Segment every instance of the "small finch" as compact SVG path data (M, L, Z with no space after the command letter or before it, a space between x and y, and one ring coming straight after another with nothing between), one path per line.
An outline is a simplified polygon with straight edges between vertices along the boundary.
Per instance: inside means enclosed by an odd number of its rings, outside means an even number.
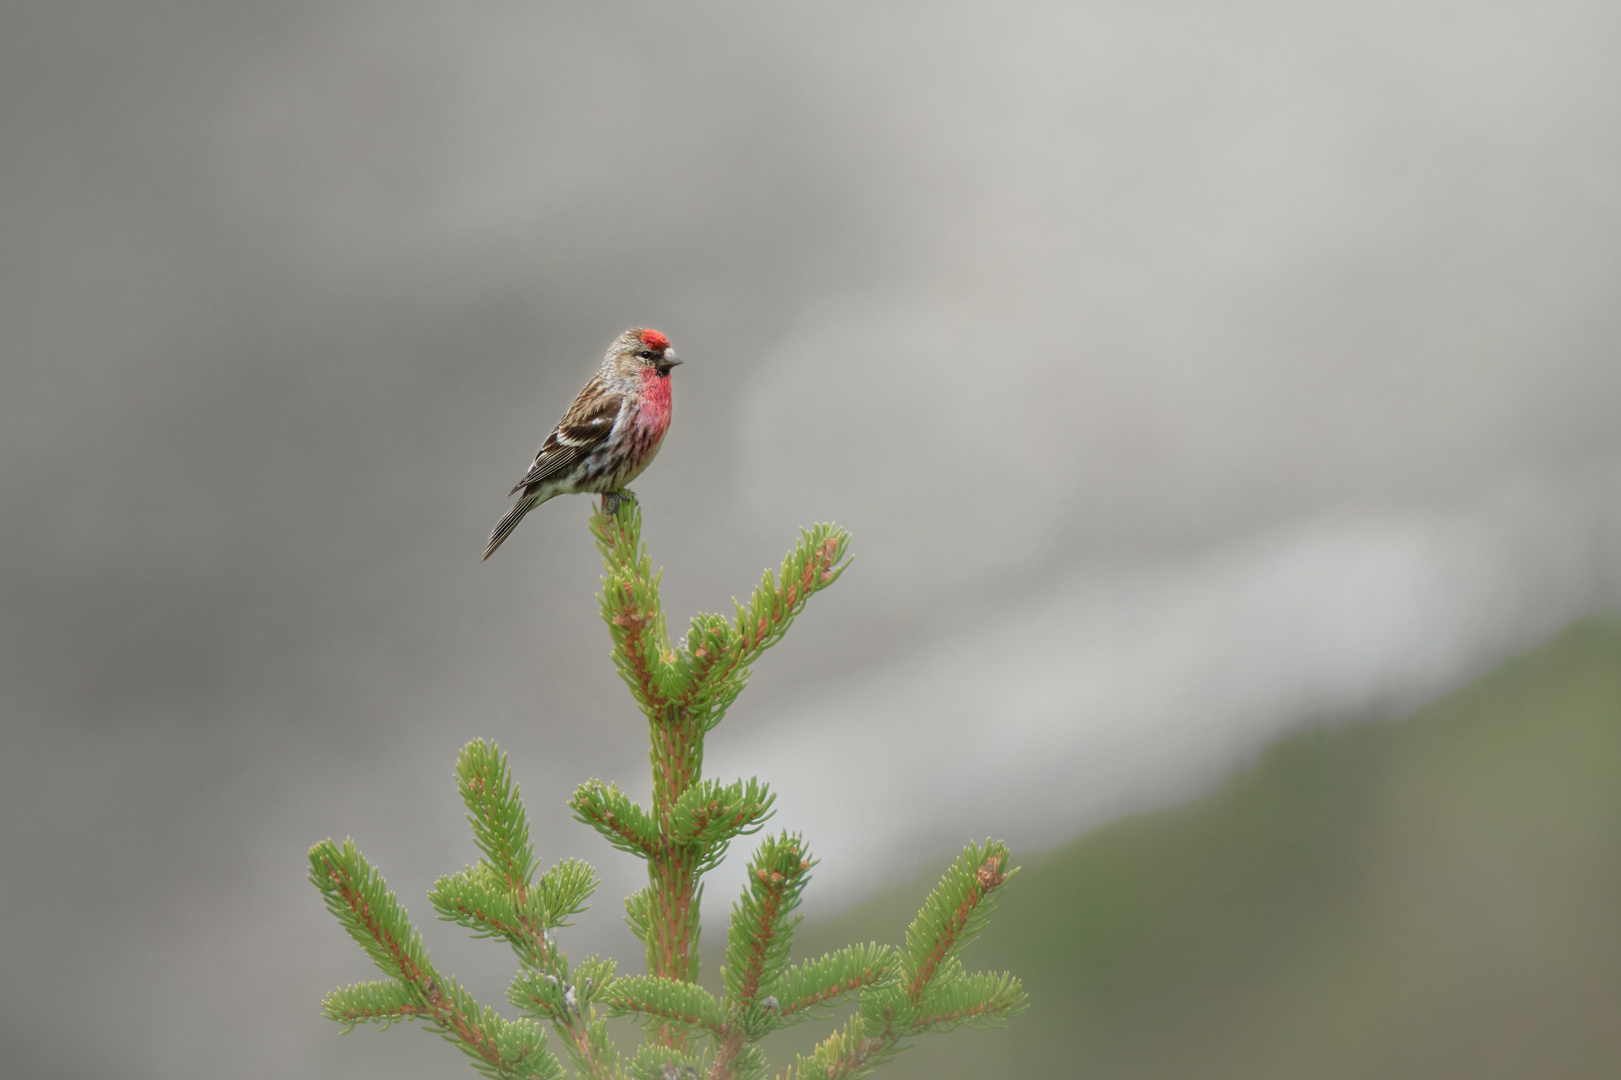
M603 495L603 512L613 514L621 497L634 497L624 486L639 475L656 456L671 419L670 369L683 362L676 358L667 338L656 330L633 328L619 335L609 347L598 370L542 444L531 467L509 494L518 496L517 502L492 531L483 558L488 559L532 508L559 494L595 493Z

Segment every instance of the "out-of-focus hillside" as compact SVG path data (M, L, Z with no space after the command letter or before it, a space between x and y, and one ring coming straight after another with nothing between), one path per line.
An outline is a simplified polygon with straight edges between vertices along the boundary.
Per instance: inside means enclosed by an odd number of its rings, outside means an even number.
M1621 1075L1621 622L1588 621L1406 720L1324 728L1287 739L1217 794L1179 810L1127 819L1048 852L1028 854L989 930L966 958L970 969L1008 968L1023 976L1034 1006L1004 1030L925 1038L883 1072L890 1077L1284 1078L1591 1077ZM799 955L855 939L896 940L927 885L920 881L827 924L802 928Z

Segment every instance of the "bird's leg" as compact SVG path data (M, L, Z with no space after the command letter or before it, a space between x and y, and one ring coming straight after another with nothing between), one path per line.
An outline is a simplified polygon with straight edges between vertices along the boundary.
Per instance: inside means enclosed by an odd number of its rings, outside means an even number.
M612 517L616 515L620 502L636 502L636 498L633 492L625 487L613 492L602 494L602 510L605 516Z

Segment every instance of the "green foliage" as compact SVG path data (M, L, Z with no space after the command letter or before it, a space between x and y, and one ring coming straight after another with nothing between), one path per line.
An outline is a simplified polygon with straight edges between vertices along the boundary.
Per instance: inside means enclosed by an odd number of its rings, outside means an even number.
M800 836L785 833L760 845L748 867L743 894L733 907L723 978L733 1013L748 1010L761 995L761 987L774 984L786 966L793 931L800 919L789 917L799 903L812 862Z
M464 748L457 763L456 774L459 791L468 810L467 819L472 827L476 845L485 854L488 864L500 873L510 887L527 886L535 863L526 815L512 781L505 756L491 743L476 739Z
M898 959L892 947L869 943L845 948L789 969L769 989L767 998L776 1000L780 1027L796 1023L820 1007L828 1005L844 994L883 984L898 968Z
M613 1016L631 1016L643 1023L669 1023L718 1035L724 1032L725 1019L722 1005L713 995L696 984L652 976L638 976L619 980L608 995Z
M538 1078L560 1080L565 1075L557 1059L545 1049L545 1034L531 1020L509 1021L479 1003L453 979L441 976L431 967L423 940L381 877L348 839L341 848L328 839L310 849L310 877L334 915L390 981L355 985L329 993L323 1002L323 1014L350 1029L361 1021L380 1021L386 1026L403 1019L418 1019L460 1048L480 1073L491 1078Z
M577 789L571 803L575 818L594 828L619 850L646 858L657 848L659 841L658 831L646 811L612 785L594 779L586 782Z
M323 1015L350 1028L362 1021L381 1022L385 1028L416 1013L417 995L412 984L391 980L383 980L357 984L329 992L323 1002Z
M311 849L311 877L333 914L388 978L331 992L323 1013L344 1026L417 1020L459 1046L485 1076L561 1078L564 1068L546 1047L542 1023L555 1028L578 1075L598 1080L750 1079L768 1071L758 1040L855 994L856 1015L778 1077L853 1078L889 1058L911 1037L966 1024L996 1024L1025 1006L1021 984L1009 974L967 974L959 956L983 926L998 891L1011 874L1002 844L970 845L947 872L906 934L905 950L874 944L847 947L800 965L789 965L798 905L814 863L800 835L785 833L763 839L749 862L744 890L731 911L721 999L697 985L701 879L721 861L732 840L759 832L772 813L775 796L755 777L726 784L701 777L704 740L742 690L755 660L782 637L812 595L836 581L846 567L847 533L829 524L805 530L775 576L768 570L746 604L734 603L734 617L698 614L679 648L667 640L656 574L640 537L640 508L627 498L613 517L595 513L590 523L605 565L601 602L617 668L647 718L653 777L650 809L598 779L579 785L568 803L575 817L647 865L649 885L626 900L626 920L646 949L647 974L619 978L612 961L591 957L572 965L552 933L584 910L596 880L588 864L569 858L538 877L527 816L504 754L491 743L475 739L462 750L454 772L481 861L436 881L429 897L440 918L511 946L520 964L506 997L524 1018L508 1022L430 966L423 940L379 875L348 840L341 848L328 840ZM643 1027L647 1042L623 1062L607 1031L609 1017L630 1017Z
M545 918L538 891L524 897L523 910L519 911L517 894L486 865L482 864L452 875L438 878L430 892L430 900L441 919L455 922L472 930L475 937L500 937L507 940L525 963L539 964L544 947L543 930Z
M771 814L770 807L776 797L752 777L748 782L739 781L724 787L714 781L705 781L695 785L682 795L672 808L672 834L680 842L694 845L705 852L707 865L717 865L732 837L755 833Z
M630 1074L635 1080L697 1080L705 1075L709 1069L703 1057L690 1055L663 1045L648 1043L639 1048L631 1063Z
M658 594L659 578L640 539L640 509L634 502L623 504L613 519L596 513L590 523L606 568L601 597L602 617L611 630L616 666L643 710L651 716L675 707L686 721L706 732L715 727L746 684L753 661L782 637L813 594L835 582L847 566L848 533L828 523L801 531L800 543L785 558L776 577L767 569L747 604L734 602L734 620L711 614L695 615L680 651L670 646Z
M1012 875L1000 872L1008 859L1005 845L987 843L983 849L971 843L942 878L907 931L902 975L909 998L916 1003L941 973L941 966L959 955L983 929L992 909L994 892Z
M587 907L586 902L597 887L593 869L581 860L570 858L561 861L543 875L537 886L547 917L547 927L551 929L572 926L572 916L583 913Z
M779 1074L786 1080L820 1080L824 1077L832 1079L865 1075L899 1051L894 1043L881 1037L869 1037L863 1016L857 1015L817 1045L809 1056L798 1056L795 1065Z

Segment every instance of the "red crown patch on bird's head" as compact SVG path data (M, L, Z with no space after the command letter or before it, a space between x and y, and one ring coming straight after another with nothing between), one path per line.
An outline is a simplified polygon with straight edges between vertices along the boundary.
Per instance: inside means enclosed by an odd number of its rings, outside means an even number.
M670 345L668 338L660 332L650 329L644 329L639 332L642 343L650 348L658 350L667 350Z

